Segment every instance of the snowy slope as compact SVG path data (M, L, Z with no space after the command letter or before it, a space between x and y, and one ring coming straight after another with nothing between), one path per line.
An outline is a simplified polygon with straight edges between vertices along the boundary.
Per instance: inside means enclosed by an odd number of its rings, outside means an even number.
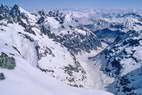
M0 72L4 72L5 76L6 76L6 80L0 81L0 87L2 95L26 95L24 94L29 95L48 95L82 95L113 95L107 92L83 89L79 89L67 86L52 78L48 76L46 76L46 74L35 68L30 65L27 61L22 58L18 56L13 57L16 59L16 67L15 69L10 71L10 70L1 69Z
M42 71L60 80L65 82L65 83L73 86L74 85L86 85L85 71L83 69L80 65L81 64L76 62L76 61L70 53L70 52L66 51L68 50L60 44L54 41L52 40L54 39L50 39L45 35L42 36L38 34L39 29L36 28L32 30L34 30L36 34L36 36L32 34L25 32L23 27L21 25L15 24L7 24L7 26L1 25L2 26L0 29L2 30L0 34L0 40L5 42L3 43L9 45L17 51L18 55L22 56L23 58L33 66L38 68ZM2 21L1 24L7 23L7 21ZM75 70L69 70L73 68ZM84 78L84 79L81 78L85 77ZM74 81L69 81L72 80ZM71 76L70 74L71 72ZM9 39L6 39L7 38Z
M58 80L60 80L67 84L74 86L74 85L78 87L81 85L86 85L86 77L85 79L86 74L84 70L80 64L75 58L74 55L69 52L67 48L42 33L39 27L41 27L36 24L37 21L35 15L33 15L16 5L10 10L11 14L7 17L11 19L3 18L0 22L0 53L4 54L4 55L0 55L1 64L7 64L12 65L12 63L8 63L5 61L7 63L2 63L5 57L5 53L7 57L8 56L12 57L15 61L16 66L14 69L10 70L5 67L9 65L2 66L0 69L0 92L4 95L26 95L32 95L30 94L39 95L39 94L46 95L87 95L85 94L92 95L110 95L112 94L106 92L100 91L96 91L93 89L82 89L70 87L64 84L59 81ZM49 17L48 20L51 20L48 22L50 26L53 26L53 19L55 22L55 19ZM56 26L52 29L57 28ZM15 17L10 17L13 16ZM83 77L84 79L81 78Z
M17 56L16 54L17 52L10 46L5 46L3 42L1 42L0 51L1 52L6 52L9 56L13 56L15 58L16 62L16 68L13 70L2 69L1 67L0 71L2 74L3 72L6 78L5 80L1 80L0 83L0 90L3 95L26 95L24 94L29 95L33 94L36 95L42 94L43 95L76 95L99 95L113 95L111 94L106 92L100 91L91 90L87 89L79 89L67 86L49 76L42 72L38 69L33 66L25 59L21 56L17 54ZM11 54L15 54L15 55L10 55ZM3 49L4 47L5 49L5 50ZM9 51L6 51L7 50Z
M32 95L30 94L39 95L39 94L46 95L62 95L66 94L71 95L112 95L106 92L100 91L97 90L103 90L111 92L117 95L127 94L130 95L135 92L136 95L139 94L141 95L141 86L136 84L138 84L142 81L136 79L141 78L141 43L142 17L140 13L126 10L127 11L122 11L89 10L67 10L63 11L57 10L52 10L47 12L42 10L35 13L31 13L16 5L12 7L1 5L0 8L0 90L5 95L9 95L10 93L13 95L22 94ZM16 67L12 70L8 69L13 67L16 62ZM23 88L18 90L17 92L17 88Z

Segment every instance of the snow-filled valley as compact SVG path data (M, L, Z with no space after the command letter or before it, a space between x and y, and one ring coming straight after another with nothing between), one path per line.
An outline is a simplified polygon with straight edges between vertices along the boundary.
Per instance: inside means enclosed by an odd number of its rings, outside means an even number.
M34 13L29 12L17 5L10 7L6 5L1 5L0 8L0 93L3 95L142 95L142 87L140 84L142 81L141 65L142 59L142 32L141 34L142 26L142 16L141 12L125 11L120 10L110 11L104 12L96 10L56 10L46 11L42 10Z

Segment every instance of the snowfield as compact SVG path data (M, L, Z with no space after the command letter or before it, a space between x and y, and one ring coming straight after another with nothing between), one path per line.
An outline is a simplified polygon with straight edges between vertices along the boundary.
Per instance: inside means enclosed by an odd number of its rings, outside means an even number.
M100 91L92 89L93 90L87 89L82 89L70 87L66 85L65 85L59 81L56 80L47 75L36 68L35 68L28 63L28 62L23 59L19 57L15 57L16 59L16 66L15 70L11 71L2 69L0 69L0 72L4 72L6 76L6 80L0 82L0 90L2 94L3 95L113 95L107 92L101 91Z

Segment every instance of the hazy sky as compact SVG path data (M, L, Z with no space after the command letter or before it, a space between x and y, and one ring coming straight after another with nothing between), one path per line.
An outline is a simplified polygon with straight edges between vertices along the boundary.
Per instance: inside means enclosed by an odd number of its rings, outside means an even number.
M99 8L106 9L104 8L111 9L109 8L118 9L119 8L124 9L126 8L129 9L127 8L134 9L132 8L137 9L142 9L142 0L0 0L0 3L3 4L12 5L16 3L17 4L18 4L23 7L27 9L33 10L37 9L41 9L46 8L44 9L60 8L70 8L68 9L73 8Z

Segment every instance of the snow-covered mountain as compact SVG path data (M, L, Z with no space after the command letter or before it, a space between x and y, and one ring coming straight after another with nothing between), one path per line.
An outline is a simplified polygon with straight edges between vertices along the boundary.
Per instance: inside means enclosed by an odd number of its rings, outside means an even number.
M98 65L99 69L100 70L108 76L112 81L113 82L106 86L105 84L105 89L115 94L116 95L142 95L141 80L141 59L142 52L141 51L141 39L142 41L141 31L139 31L129 30L125 35L121 36L121 39L117 39L114 43L109 46L100 53L97 55L93 57L90 57L90 60L95 61L95 64Z
M112 45L102 52L101 56L105 57L105 63L103 62L101 67L102 71L108 75L109 76L115 78L115 81L107 87L108 89L117 95L140 95L142 94L141 83L141 66L142 66L141 62L142 62L141 58L142 54L141 49L142 49L141 45L142 35L141 36L142 32L140 31L129 31L127 34L128 37L121 40Z
M38 95L42 93L42 95L62 95L66 94L75 95L111 95L109 92L104 92L108 91L117 95L133 95L132 93L138 95L142 95L141 86L137 84L142 81L136 79L141 77L140 73L141 63L141 36L142 22L141 24L142 17L140 12L126 11L111 11L106 12L94 10L54 10L46 11L42 10L35 13L31 13L16 5L9 7L5 5L1 5L0 8L0 88L0 92L4 95L10 95L8 94L16 95L20 94L25 95L25 94L29 95L33 94ZM100 90L105 90L105 91L99 91Z

